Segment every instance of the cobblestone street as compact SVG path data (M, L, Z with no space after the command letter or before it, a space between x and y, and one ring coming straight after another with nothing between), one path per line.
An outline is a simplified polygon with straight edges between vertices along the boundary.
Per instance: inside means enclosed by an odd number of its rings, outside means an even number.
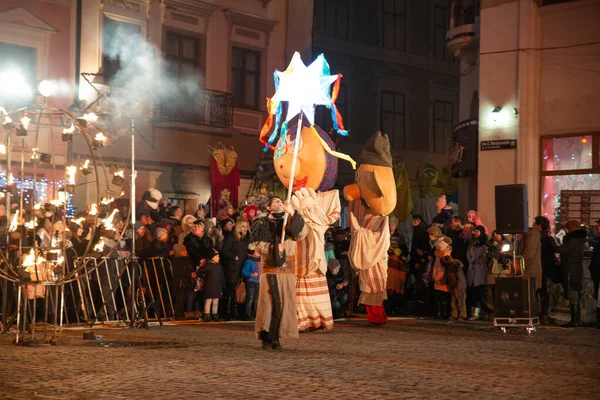
M70 331L61 335L56 346L14 346L12 334L0 336L0 398L94 399L134 398L138 399L213 398L441 398L600 398L600 331L591 329L541 328L529 338L521 329L505 335L487 323L453 325L408 319L392 319L388 325L381 327L370 326L365 320L339 321L332 332L302 334L299 340L283 342L282 352L264 351L254 338L251 323L197 323L155 327L145 330L95 328L93 333L104 338L96 341L83 341L83 331Z

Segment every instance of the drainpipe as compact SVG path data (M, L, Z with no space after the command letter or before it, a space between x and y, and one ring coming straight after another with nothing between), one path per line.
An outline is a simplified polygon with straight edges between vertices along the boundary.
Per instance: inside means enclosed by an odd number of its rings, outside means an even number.
M81 41L82 19L82 0L77 0L76 5L76 34L75 41L76 39L75 50L75 85L74 104L78 105L80 101L79 92L79 84L81 68ZM73 149L72 140L67 142L67 165L71 165L73 158Z

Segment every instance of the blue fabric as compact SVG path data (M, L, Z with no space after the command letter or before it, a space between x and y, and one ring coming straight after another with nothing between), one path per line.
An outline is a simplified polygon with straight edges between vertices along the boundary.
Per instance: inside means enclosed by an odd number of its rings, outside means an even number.
M248 282L259 284L259 276L252 276L253 273L260 273L259 269L259 265L258 258L253 257L249 256L245 261L242 268L242 275L246 280Z

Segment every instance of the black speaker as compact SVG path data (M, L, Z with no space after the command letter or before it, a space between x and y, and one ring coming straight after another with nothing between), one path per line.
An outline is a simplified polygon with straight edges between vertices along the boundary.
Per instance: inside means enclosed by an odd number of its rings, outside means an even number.
M495 318L532 318L537 317L537 312L536 291L535 278L507 277L505 278L496 278L495 283L496 296L495 307Z
M495 207L496 229L498 233L505 234L511 234L524 233L528 231L528 211L527 186L523 184L516 184L514 185L503 185L495 186Z

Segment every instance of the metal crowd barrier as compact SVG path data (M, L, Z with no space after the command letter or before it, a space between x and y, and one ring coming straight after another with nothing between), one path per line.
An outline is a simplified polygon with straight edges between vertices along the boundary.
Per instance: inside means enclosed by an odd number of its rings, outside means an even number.
M17 280L10 277L7 271L9 267L5 264L0 265L0 285L3 302L0 330L8 331L13 325L17 331L17 343L20 333L30 332L35 339L36 325L43 324L45 339L48 326L53 328L55 333L65 325L84 324L91 327L95 324L127 323L133 326L140 326L140 321L175 319L174 303L171 291L171 284L173 273L170 260L163 258L151 258L140 262L131 258L124 259L81 257L65 259L63 271L59 274L40 273L30 274L35 277L30 281L26 279ZM132 297L132 286L136 294ZM134 275L136 282L131 282Z

